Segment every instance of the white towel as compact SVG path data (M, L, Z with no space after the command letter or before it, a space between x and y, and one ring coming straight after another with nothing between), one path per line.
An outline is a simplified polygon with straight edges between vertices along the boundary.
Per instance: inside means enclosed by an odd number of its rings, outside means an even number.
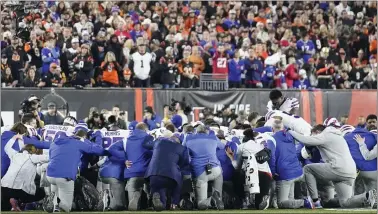
M258 164L254 155L250 155L248 158L248 160L244 160L245 164L246 162L245 169L245 184L250 194L260 193L259 181L258 170Z

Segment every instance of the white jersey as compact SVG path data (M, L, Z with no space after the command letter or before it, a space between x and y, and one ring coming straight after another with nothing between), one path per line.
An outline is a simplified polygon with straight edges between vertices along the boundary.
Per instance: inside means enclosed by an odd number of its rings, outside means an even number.
M311 129L312 129L311 125L307 122L301 117L300 116L292 115L288 113L279 111L280 110L275 110L268 112L268 113L266 117L267 121L264 126L267 126L272 127L274 120L273 116L280 116L282 117L282 121L284 126L290 129L306 136L310 136L311 134Z
M43 139L46 141L52 142L63 134L66 136L69 136L73 135L74 129L75 128L71 126L55 125L47 125L44 127L43 134Z
M128 138L132 131L133 130L118 130L114 131L100 131L102 132L103 140L103 148L106 149L110 147L113 144L117 142Z
M272 101L269 101L267 105L267 109L268 111L277 110L283 111L289 113L294 108L299 108L299 102L297 98L284 98L284 99L283 103L279 106L279 109L273 109L273 105Z
M242 168L245 168L247 166L245 164L248 159L245 159L252 155L254 156L257 153L265 148L265 145L266 141L262 138L257 139L256 137L255 141L251 140L246 142L239 145L238 146L237 153L237 157L240 158L240 157L244 159L243 164ZM266 162L262 164L258 164L258 170L261 171L271 173L269 166L267 162Z
M138 52L135 53L131 55L131 59L134 63L133 67L133 71L136 77L141 80L145 80L149 77L151 69L151 67L150 63L154 61L154 58L152 54L150 53L146 53L142 55Z

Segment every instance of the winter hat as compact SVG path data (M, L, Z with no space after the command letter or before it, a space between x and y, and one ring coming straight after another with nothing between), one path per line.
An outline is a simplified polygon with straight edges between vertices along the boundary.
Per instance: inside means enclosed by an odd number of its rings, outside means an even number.
M119 12L120 11L118 6L113 6L111 10L111 13L115 12Z
M82 120L80 120L78 124L75 126L74 133L76 133L80 130L84 130L86 132L90 131L89 130L87 124Z
M131 124L128 125L128 129L131 130L135 130L135 128L138 123L137 121L133 121L129 123Z

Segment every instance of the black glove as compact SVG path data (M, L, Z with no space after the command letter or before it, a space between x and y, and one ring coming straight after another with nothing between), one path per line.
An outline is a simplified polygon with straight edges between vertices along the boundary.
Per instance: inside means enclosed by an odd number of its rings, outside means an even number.
M260 164L264 163L265 162L270 160L271 155L271 151L269 149L265 148L264 149L260 151L257 154L256 152L255 158L256 156L256 161Z

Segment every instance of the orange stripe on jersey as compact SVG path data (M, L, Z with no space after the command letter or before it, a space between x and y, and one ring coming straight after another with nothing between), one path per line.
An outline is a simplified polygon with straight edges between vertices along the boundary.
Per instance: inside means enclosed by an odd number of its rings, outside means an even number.
M154 110L154 93L153 89L149 88L147 89L146 90L147 102L147 106L151 106Z

